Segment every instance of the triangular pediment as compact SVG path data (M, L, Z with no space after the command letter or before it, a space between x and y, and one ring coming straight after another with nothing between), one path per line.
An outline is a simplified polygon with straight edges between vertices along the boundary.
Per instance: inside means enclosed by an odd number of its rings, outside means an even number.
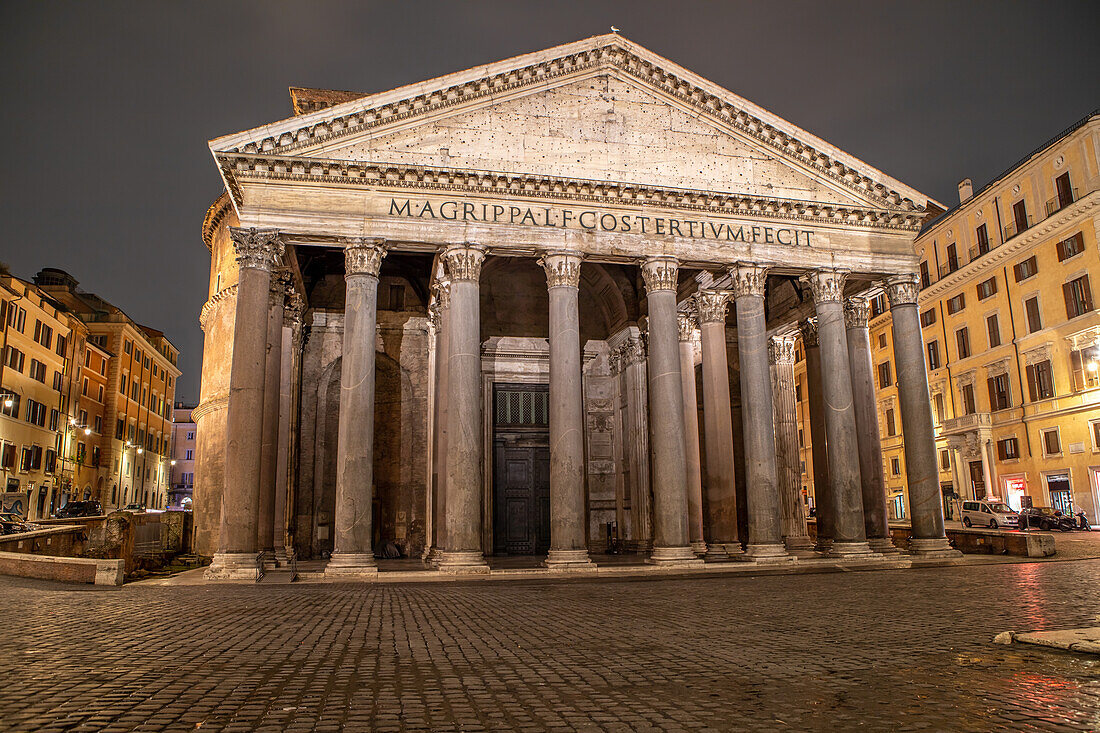
M917 213L935 202L824 141L615 33L507 60L379 94L365 96L276 123L212 141L211 149L220 156L232 192L230 157L245 154L292 158L500 172L700 191L714 191L777 200Z

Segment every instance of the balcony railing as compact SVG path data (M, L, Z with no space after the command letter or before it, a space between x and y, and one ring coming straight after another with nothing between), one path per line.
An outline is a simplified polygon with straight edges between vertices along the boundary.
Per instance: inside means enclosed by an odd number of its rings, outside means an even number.
M1073 188L1068 191L1061 192L1055 197L1046 202L1046 215L1049 216L1070 205L1079 199L1079 189Z
M986 412L979 412L948 419L944 421L943 430L944 434L949 434L965 432L981 428L989 428L992 424L992 419L990 413Z
M1028 215L1026 218L1026 222L1021 222L1013 221L1004 227L1004 238L1006 241L1029 228L1034 224L1032 216Z

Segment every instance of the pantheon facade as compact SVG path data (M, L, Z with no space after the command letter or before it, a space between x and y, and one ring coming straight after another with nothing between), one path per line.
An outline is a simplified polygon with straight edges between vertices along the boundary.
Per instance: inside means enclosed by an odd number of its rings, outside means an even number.
M615 33L509 59L377 94L291 89L295 116L209 143L226 188L208 212L202 232L212 258L209 297L199 316L205 335L194 492L197 551L213 557L207 578L252 578L293 558L324 559L330 577L371 577L379 555L422 558L443 573L485 573L489 555L531 555L553 570L584 572L608 546L672 567L714 561L793 563L811 557L870 560L898 551L890 541L867 325L869 297L885 292L890 303L913 529L909 552L929 556L953 555L945 535L917 299L915 237L925 217L943 211L938 203L783 119ZM816 534L808 535L795 411L795 355L807 359L815 469Z

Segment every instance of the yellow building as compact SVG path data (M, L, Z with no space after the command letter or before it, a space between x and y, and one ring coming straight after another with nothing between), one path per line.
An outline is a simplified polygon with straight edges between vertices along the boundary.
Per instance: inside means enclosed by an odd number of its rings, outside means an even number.
M996 496L1018 509L1025 502L1069 511L1084 510L1095 524L1100 514L1100 319L1092 288L1100 274L1100 112L1094 112L1029 155L975 193L968 179L959 184L960 204L925 224L915 243L921 262L920 307L936 434L946 514L958 517L958 500ZM907 519L906 472L897 397L890 316L884 296L873 298L870 325L890 518ZM807 403L800 401L800 434L804 435L804 484L813 487ZM797 379L805 385L804 362Z
M3 475L2 508L16 511L32 519L46 517L64 503L62 462L59 457L63 432L68 422L65 411L64 396L71 352L71 317L55 302L32 284L4 272L0 277L0 321L3 325L0 370L0 471Z

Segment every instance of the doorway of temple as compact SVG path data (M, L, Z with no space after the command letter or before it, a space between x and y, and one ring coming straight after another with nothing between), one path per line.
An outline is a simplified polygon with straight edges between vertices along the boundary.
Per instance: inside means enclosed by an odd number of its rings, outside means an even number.
M539 555L547 553L550 545L549 454L549 393L547 384L496 384L493 396L493 552L497 555Z

